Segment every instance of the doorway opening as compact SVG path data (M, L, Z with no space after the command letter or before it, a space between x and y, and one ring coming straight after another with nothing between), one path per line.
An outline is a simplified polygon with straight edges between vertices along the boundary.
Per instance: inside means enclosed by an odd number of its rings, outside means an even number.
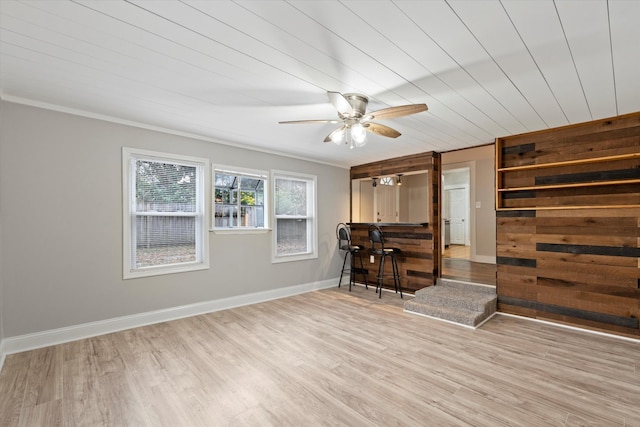
M443 220L444 240L443 258L463 259L470 260L471 256L470 225L470 167L461 168L443 171L443 209L442 216Z
M443 220L442 263L441 277L445 278L495 286L495 264L477 262L473 257L477 257L474 239L477 231L475 227L475 213L471 207L478 208L477 204L471 205L476 193L471 177L475 174L475 167L473 163L468 163L442 171L442 216Z

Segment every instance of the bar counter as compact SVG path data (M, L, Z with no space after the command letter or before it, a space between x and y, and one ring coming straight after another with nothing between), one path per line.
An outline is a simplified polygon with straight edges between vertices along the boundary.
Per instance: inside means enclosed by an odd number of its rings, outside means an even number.
M437 276L437 265L434 265L434 246L433 231L429 223L349 223L353 245L363 245L365 249L362 254L368 282L375 285L380 256L375 256L374 263L370 263L371 249L371 244L368 237L368 230L370 225L377 225L382 230L386 247L393 247L401 249L401 253L396 256L399 269L401 286L404 292L412 293L422 288L433 285ZM384 284L385 288L393 289L393 280L387 280ZM391 273L391 262L385 262L385 273ZM357 275L356 280L361 281L361 275Z

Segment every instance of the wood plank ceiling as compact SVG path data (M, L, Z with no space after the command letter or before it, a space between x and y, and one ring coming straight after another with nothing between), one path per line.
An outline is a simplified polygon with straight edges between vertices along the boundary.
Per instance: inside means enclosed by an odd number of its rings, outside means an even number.
M281 1L277 0L225 1L0 1L0 95L4 99L164 129L201 138L347 166L433 150L441 152L493 142L494 138L640 111L640 47L640 1L623 0L563 1L538 0L420 1ZM278 125L281 120L337 118L325 91L355 92L370 96L369 111L409 103L428 103L429 112L383 121L403 134L395 140L369 134L367 146L353 150L321 142L336 124Z

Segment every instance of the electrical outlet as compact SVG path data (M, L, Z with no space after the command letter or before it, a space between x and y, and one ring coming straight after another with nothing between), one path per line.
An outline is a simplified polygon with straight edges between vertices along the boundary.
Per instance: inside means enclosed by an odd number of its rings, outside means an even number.
M374 264L373 263L375 262L374 257L374 255L370 255L370 263Z

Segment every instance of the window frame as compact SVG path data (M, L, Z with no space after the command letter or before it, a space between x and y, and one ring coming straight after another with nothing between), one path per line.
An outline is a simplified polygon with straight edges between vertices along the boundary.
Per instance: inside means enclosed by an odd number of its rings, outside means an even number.
M212 165L211 181L211 209L210 230L217 234L262 234L271 231L270 220L270 205L269 201L271 185L270 184L270 175L269 171L222 165L216 165ZM253 178L260 177L264 182L263 186L264 190L263 223L263 227L245 227L241 226L229 227L215 227L215 193L216 189L215 182L215 178L216 172L221 172ZM241 206L240 201L238 201L238 207Z
M201 270L210 268L208 227L205 223L209 204L207 187L210 174L210 163L209 159L146 150L127 147L122 147L122 172L123 180L122 184L123 206L123 279L128 279ZM180 212L169 216L193 216L195 220L195 234L196 260L189 262L140 267L135 267L135 252L134 247L136 236L135 228L138 215L136 208L135 187L136 183L134 163L138 160L146 160L158 162L178 164L196 168L196 207L193 213ZM161 214L167 216L166 212Z
M271 188L273 200L272 205L272 227L273 231L272 250L272 263L288 262L314 259L318 258L318 243L317 192L317 176L292 172L276 170L271 170ZM278 179L288 179L293 180L306 181L311 188L307 187L307 213L305 216L299 215L276 215L277 198L276 187L276 183ZM288 219L294 219L298 218L307 220L307 245L310 250L309 252L292 254L278 254L278 232L277 221L279 218ZM312 194L308 195L311 190Z

